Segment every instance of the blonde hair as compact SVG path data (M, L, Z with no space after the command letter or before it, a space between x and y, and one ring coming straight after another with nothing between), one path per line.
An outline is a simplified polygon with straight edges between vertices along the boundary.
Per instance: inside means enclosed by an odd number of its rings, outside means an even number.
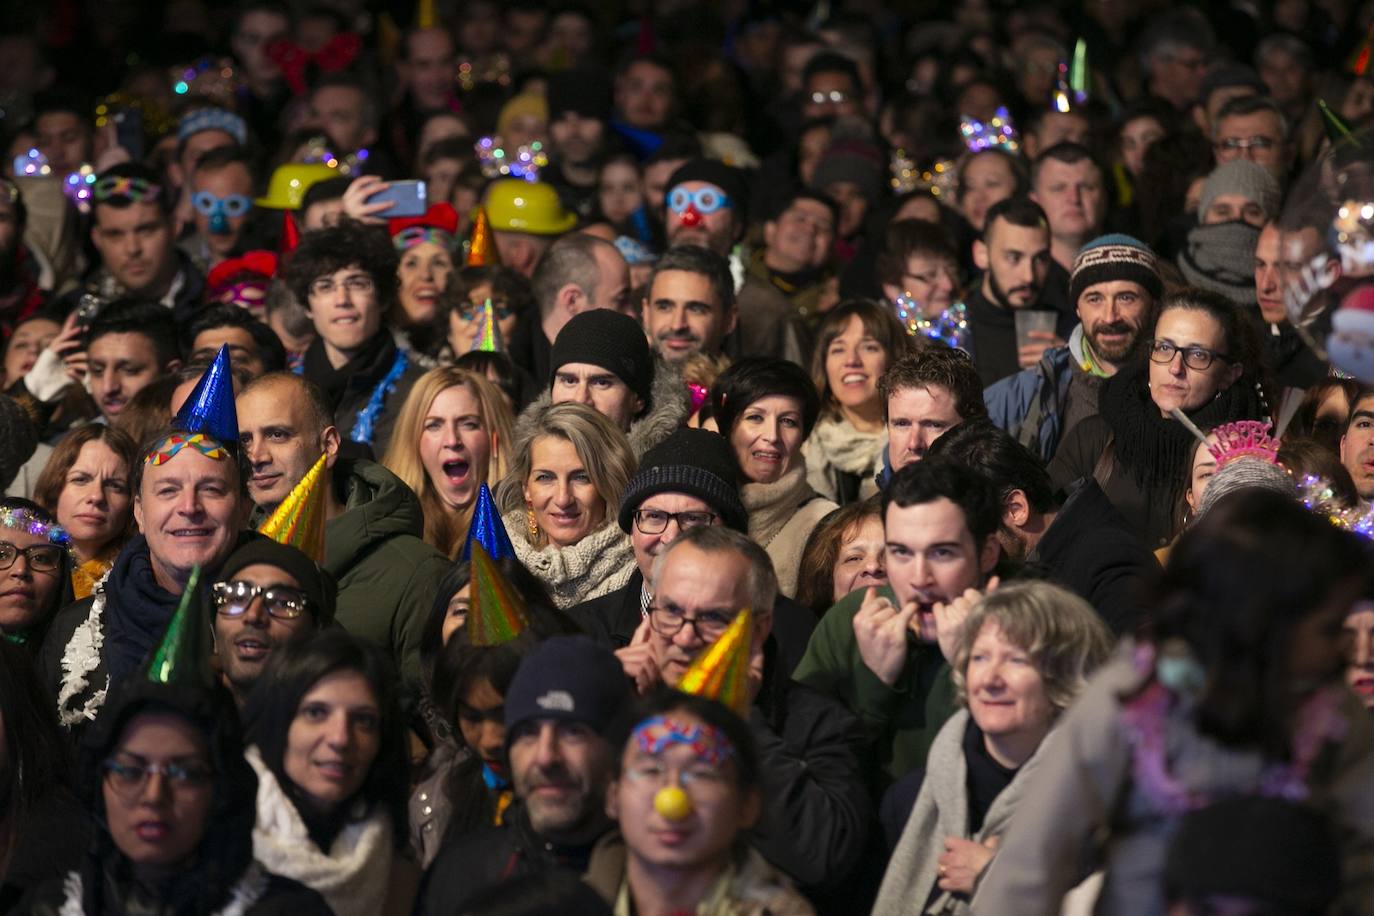
M606 521L613 522L617 518L620 501L638 464L625 434L613 422L595 410L580 403L566 402L555 405L537 405L530 408L529 422L521 421L528 431L513 446L513 464L494 494L502 513L516 512L524 507L524 488L532 468L532 447L537 440L546 437L559 438L572 444L594 487L606 504Z
M402 406L382 464L414 491L420 500L424 516L424 540L451 557L456 557L466 536L476 499L456 512L444 502L424 469L418 447L426 416L436 398L449 388L464 387L477 399L482 422L492 441L487 467L475 467L479 484L497 482L507 473L514 421L509 408L499 391L483 377L469 371L449 366L429 370L415 382Z
M1114 637L1095 610L1079 596L1059 586L1041 580L1004 585L979 601L964 623L951 669L960 702L967 704L966 673L973 644L986 624L996 625L1004 638L1027 653L1043 682L1046 695L1056 715L1068 708L1084 687L1088 675L1106 660L1112 649Z

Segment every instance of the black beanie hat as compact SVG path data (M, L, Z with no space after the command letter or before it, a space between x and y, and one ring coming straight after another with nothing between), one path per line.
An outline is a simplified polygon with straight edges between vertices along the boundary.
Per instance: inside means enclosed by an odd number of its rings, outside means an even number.
M551 637L536 645L522 660L505 695L504 713L507 747L517 734L518 727L527 721L548 718L583 723L602 736L633 699L631 685L620 662L611 650L584 635Z
M630 533L634 514L644 500L658 493L683 493L702 499L720 516L728 527L747 534L747 512L739 496L735 459L726 438L708 430L681 427L662 442L646 452L635 475L631 479L622 498L618 521L623 531Z
M623 381L644 403L647 408L650 404L655 369L653 355L643 328L634 319L610 309L596 308L578 314L571 318L559 333L552 346L550 386L558 369L567 363L585 363L607 369Z
M691 181L700 181L716 185L728 196L736 215L736 225L745 225L749 190L745 171L729 166L719 160L704 158L689 159L672 174L666 186L666 193L670 193L677 185Z
M269 537L255 537L233 551L220 569L215 582L229 582L237 572L251 565L263 564L281 569L297 581L306 597L317 629L332 625L335 613L337 586L333 577L297 548L279 543Z
M603 69L595 66L584 66L563 73L549 81L547 92L549 122L553 123L569 112L608 123L612 115L612 93L611 80Z

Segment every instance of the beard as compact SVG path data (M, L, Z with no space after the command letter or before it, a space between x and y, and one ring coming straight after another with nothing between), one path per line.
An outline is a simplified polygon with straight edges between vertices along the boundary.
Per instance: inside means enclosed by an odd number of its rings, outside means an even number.
M1141 339L1140 328L1123 321L1096 324L1086 335L1094 353L1100 358L1112 363L1119 364L1125 361L1137 351ZM1102 334L1114 334L1130 335L1122 343L1105 343L1099 338Z
M1022 308L1027 308L1035 304L1040 292L1040 287L1034 284L1029 284L1013 287L1009 290L1005 290L1001 285L994 271L989 269L988 278L995 303L1009 309ZM1010 296L1023 292L1029 293L1026 303L1020 307L1012 304Z

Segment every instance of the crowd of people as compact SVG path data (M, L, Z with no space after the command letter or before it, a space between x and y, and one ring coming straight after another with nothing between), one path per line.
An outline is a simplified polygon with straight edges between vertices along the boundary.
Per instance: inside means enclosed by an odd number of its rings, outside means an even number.
M1140 2L603 4L536 0L191 3L11 8L0 31L0 490L0 910L26 916L496 914L1292 914L1374 914L1374 7L1335 0L1191 5Z

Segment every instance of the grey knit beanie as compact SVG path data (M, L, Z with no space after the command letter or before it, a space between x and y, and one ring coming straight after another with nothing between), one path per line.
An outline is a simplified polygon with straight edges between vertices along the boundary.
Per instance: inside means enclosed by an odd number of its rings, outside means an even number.
M1267 490L1296 498L1296 487L1291 477L1283 467L1258 458L1240 457L1228 462L1218 469L1208 483L1198 504L1196 516L1201 519L1217 501L1230 494L1242 490Z
M1278 183L1266 169L1247 159L1238 159L1221 165L1214 169L1205 181L1199 199L1199 219L1205 214L1214 200L1220 195L1239 195L1248 200L1258 203L1268 219L1278 215L1282 195Z

